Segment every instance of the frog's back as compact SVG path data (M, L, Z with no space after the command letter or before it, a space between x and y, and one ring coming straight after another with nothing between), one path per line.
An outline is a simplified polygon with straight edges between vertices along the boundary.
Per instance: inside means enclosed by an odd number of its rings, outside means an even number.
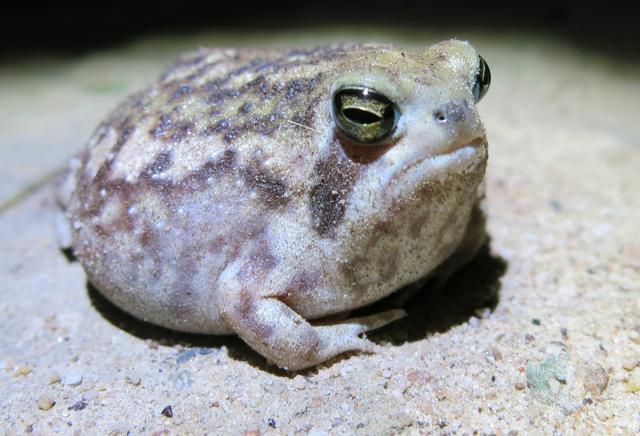
M203 50L186 55L166 71L153 87L129 97L99 126L73 171L71 185L75 187L68 202L67 213L73 228L73 249L84 265L92 282L115 303L142 318L181 330L221 333L229 331L212 306L216 280L225 267L244 251L255 250L256 265L272 262L266 249L268 223L289 211L307 207L302 197L317 151L313 146L314 107L319 95L327 92L323 77L331 63L341 59L348 47L342 46L305 51ZM296 141L288 141L295 134Z

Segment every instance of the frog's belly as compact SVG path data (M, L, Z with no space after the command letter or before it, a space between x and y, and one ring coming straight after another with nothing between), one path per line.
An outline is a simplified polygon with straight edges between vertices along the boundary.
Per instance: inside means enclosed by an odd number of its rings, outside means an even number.
M101 250L84 250L79 254L90 281L105 296L120 308L140 319L169 328L185 332L219 334L231 333L230 329L220 316L215 306L218 276L226 264L233 259L235 247L226 240L215 237L204 238L200 234L197 241L190 235L182 234L181 239L174 239L178 230L174 228L153 231L148 228L141 235L125 233L117 235Z
M75 228L72 246L95 287L112 302L127 312L141 319L176 330L198 333L223 334L232 332L219 314L215 304L218 279L223 270L237 259L244 245L262 231L268 220L244 193L212 187L196 190L171 191L160 189L115 189L106 196L99 194L99 187L87 185L86 191L80 190L72 201L68 213Z

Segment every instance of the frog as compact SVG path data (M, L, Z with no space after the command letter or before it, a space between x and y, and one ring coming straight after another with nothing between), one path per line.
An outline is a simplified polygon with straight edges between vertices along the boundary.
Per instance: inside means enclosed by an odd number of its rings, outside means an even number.
M308 48L202 48L179 57L150 87L126 97L97 127L83 151L72 158L57 193L63 218L62 246L70 249L81 264L91 285L116 306L140 320L182 332L213 335L236 335L273 365L292 372L316 366L346 352L373 353L383 349L366 337L366 333L406 316L402 307L349 319L350 313L427 277L449 275L473 257L485 240L484 181L488 155L487 137L475 106L490 86L490 68L469 42L451 39L426 47L404 49L389 43L344 43Z

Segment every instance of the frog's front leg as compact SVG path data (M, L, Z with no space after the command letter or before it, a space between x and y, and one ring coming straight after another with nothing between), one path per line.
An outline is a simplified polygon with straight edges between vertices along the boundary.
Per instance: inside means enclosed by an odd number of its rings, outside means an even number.
M299 370L316 365L346 351L357 350L372 352L376 350L376 345L360 335L367 331L375 329L401 318L406 314L403 310L395 309L364 317L352 319L329 325L313 326L277 296L264 296L258 291L244 286L240 288L232 285L219 290L217 303L222 317L242 339L254 349L280 367L290 370Z
M486 214L484 209L483 196L473 207L463 238L454 252L434 271L426 277L410 285L396 296L393 301L394 305L401 307L405 306L417 293L423 291L427 282L435 277L435 282L429 289L432 295L438 294L445 286L451 276L459 269L473 259L487 240L486 223Z
M487 241L488 236L486 229L486 214L484 204L484 196L474 206L463 238L453 254L440 265L435 272L437 279L436 290L441 290L452 274L473 259Z

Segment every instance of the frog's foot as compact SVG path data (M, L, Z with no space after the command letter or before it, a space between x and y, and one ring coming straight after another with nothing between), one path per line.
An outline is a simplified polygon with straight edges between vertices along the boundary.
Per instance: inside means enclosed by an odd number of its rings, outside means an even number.
M75 179L74 175L75 171L80 164L80 161L76 156L69 161L68 166L57 177L55 181L55 188L54 229L59 248L64 251L71 253L72 239L72 230L70 221L66 216L66 212L68 208L75 184Z
M72 231L68 221L63 211L57 208L54 212L54 229L58 245L61 250L70 250L72 243Z
M283 302L276 297L255 296L245 291L234 296L232 292L223 292L219 295L218 306L224 319L243 340L258 352L282 368L289 370L298 370L314 366L346 351L357 350L368 352L375 352L378 346L360 335L366 332L380 327L407 315L403 310L395 309L376 314L349 320L334 324L314 326Z

